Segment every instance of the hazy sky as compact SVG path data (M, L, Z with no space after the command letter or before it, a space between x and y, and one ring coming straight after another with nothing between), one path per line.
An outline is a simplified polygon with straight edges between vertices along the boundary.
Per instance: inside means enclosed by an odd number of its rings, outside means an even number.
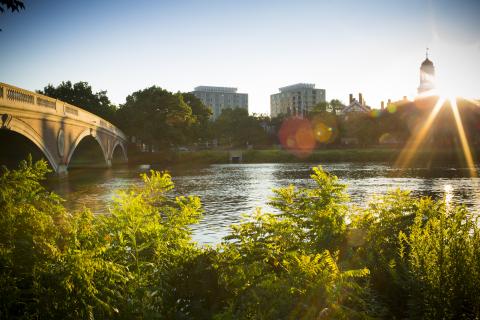
M128 94L155 84L171 91L191 91L197 85L233 86L249 94L249 111L259 113L269 113L269 95L277 92L279 87L301 82L315 83L317 88L325 88L328 100L336 98L346 102L349 93L362 92L369 106L379 107L380 101L414 95L418 84L420 64L425 57L425 48L430 47L430 58L435 63L439 80L451 92L472 97L480 97L480 1L390 0L366 1L353 0L319 1L295 0L283 1L251 0L226 1L211 0L133 1L90 1L86 0L42 1L25 0L26 10L18 14L4 14L0 16L0 81L31 90L40 89L49 83L56 85L65 80L89 82L95 90L106 90L113 103L123 103Z

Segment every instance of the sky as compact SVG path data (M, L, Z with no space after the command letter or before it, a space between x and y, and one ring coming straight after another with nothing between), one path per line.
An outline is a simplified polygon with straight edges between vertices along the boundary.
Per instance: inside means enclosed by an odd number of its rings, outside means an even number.
M87 81L95 91L105 90L114 104L122 104L130 93L154 85L176 92L188 92L198 85L230 86L249 94L249 113L270 113L270 95L278 92L278 88L299 82L312 83L326 91L327 100L338 99L347 103L349 93L362 93L368 105L378 109L382 100L400 100L403 96L414 97L419 83L419 68L428 46L429 57L435 64L439 86L450 94L480 99L480 0L389 0L367 1L350 0L322 1L304 0L286 1L248 0L236 1L222 0L107 1L85 0L42 1L24 0L27 9L19 13L0 14L0 81L30 90L41 89L48 84L58 85L62 81Z

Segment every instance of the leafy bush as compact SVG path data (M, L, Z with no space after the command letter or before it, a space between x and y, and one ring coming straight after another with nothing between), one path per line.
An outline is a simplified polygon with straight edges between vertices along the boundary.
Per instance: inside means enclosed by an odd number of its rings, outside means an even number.
M48 170L45 161L32 164L31 160L21 163L18 170L3 169L0 179L0 318L17 319L89 318L96 319L369 319L377 318L398 319L478 319L480 315L480 236L478 219L464 207L426 198L414 198L408 192L394 191L376 198L365 207L349 206L344 184L320 169L314 167L312 177L316 184L313 188L297 188L293 186L277 189L271 203L280 213L264 213L259 209L231 228L230 234L217 247L201 247L192 242L190 226L198 221L203 211L198 197L173 197L174 186L168 173L153 172L142 176L143 185L118 192L108 214L96 216L86 209L76 213L67 212L58 196L45 190L41 182Z
M88 210L75 214L67 214L59 197L46 191L40 184L48 170L45 162L29 163L23 161L18 170L12 171L5 169L0 179L0 207L2 214L0 225L1 236L0 257L1 288L0 295L1 304L0 315L7 318L105 318L160 317L163 311L162 296L174 288L175 283L168 282L175 273L176 265L187 261L199 251L191 241L189 225L196 222L201 213L200 199L193 197L168 197L167 193L173 188L170 175L152 171L151 176L143 175L144 187L120 192L114 202L110 214L95 217Z

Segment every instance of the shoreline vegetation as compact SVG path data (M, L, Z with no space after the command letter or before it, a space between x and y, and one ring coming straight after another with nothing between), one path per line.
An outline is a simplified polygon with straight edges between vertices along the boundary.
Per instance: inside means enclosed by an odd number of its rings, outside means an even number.
M265 150L247 149L243 150L239 149L233 149L236 154L240 153L243 157L239 162L248 164L265 163L310 163L355 162L364 163L373 162L386 163L394 166L403 149L395 148L339 148L337 149L324 149L316 150L303 156L299 156L292 152L282 149L269 149ZM216 150L215 149L194 151L139 153L131 154L129 160L129 164L163 164L179 166L186 165L194 165L227 164L232 162L230 150ZM413 158L411 164L426 167L447 165L462 168L466 167L466 163L463 154L460 150L450 150L425 149L421 150L416 150Z
M217 246L201 246L192 240L191 225L198 223L203 213L201 199L194 196L174 196L172 178L168 173L154 171L141 175L143 183L117 192L108 214L96 215L87 208L72 213L66 209L61 198L40 185L49 170L46 161L30 162L22 161L17 170L1 169L0 182L0 318L15 319L254 319L478 319L480 315L480 239L479 216L463 206L427 197L415 197L408 192L397 190L374 198L363 206L353 205L349 200L345 184L319 167L312 168L313 188L291 186L275 189L270 204L280 213L272 214L258 209L246 216L242 222L231 226L229 234Z

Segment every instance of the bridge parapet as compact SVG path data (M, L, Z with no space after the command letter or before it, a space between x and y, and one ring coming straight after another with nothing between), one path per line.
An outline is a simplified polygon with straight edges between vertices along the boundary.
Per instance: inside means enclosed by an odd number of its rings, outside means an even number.
M109 132L117 136L126 141L127 139L123 132L109 122L83 109L65 102L37 93L0 82L0 98L2 105L16 107L21 104L24 109L29 111L40 112L48 114L54 114L66 118L71 118L77 121L82 121L100 128ZM38 109L39 106L41 110Z

